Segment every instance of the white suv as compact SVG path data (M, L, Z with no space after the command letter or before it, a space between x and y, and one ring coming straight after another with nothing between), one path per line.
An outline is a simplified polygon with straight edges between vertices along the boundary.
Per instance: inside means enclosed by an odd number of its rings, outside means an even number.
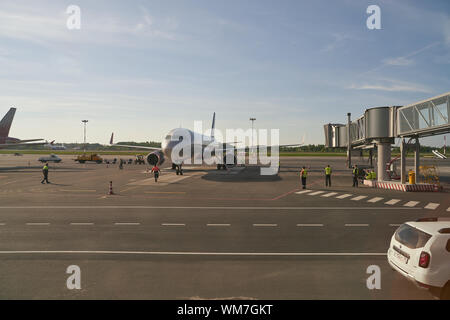
M391 267L420 287L429 289L432 294L436 295L442 299L450 299L450 218L426 218L420 219L414 222L407 222L401 225L392 236L390 246L387 253L388 261Z

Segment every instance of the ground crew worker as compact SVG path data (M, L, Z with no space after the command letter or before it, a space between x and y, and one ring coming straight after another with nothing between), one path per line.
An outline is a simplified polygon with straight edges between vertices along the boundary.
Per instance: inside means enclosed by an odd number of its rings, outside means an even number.
M43 174L44 178L43 179L41 182L43 185L45 180L47 184L51 183L48 181L48 174L49 170L48 163L46 163L43 168Z
M301 171L300 173L303 189L306 189L306 185L307 171L305 167L306 166L303 166Z
M373 169L371 172L371 178L372 180L376 180L377 178L376 173Z
M353 172L352 171L353 175L353 187L358 187L358 178L359 170L357 166L358 165L354 165Z
M183 175L182 167L183 166L179 165L174 166L176 167L176 175Z
M160 172L160 169L156 166L158 165L154 165L154 166L151 171L152 172L154 173L155 182L157 182Z
M327 167L325 167L325 173L326 187L331 187L331 176L332 170L330 166L331 165L327 165Z

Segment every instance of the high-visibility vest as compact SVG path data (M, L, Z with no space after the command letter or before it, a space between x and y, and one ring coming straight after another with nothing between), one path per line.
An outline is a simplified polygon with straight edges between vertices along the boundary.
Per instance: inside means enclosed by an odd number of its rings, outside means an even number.
M358 174L358 168L354 168L353 170L353 174L356 175Z
M373 172L371 174L371 179L376 179L376 174L377 173Z
M330 175L332 172L332 171L331 167L326 167L325 169L325 173L326 175Z
M45 165L43 168L44 171L48 171L48 166Z
M301 173L301 177L307 178L305 177L307 177L307 173L306 169L302 169Z

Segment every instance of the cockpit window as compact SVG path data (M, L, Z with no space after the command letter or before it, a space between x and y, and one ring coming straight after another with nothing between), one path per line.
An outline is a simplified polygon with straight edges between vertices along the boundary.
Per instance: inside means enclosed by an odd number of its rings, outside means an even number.
M165 138L165 140L170 140L171 139L171 135L167 135Z
M183 140L183 136L180 136L179 139L179 141L182 141Z

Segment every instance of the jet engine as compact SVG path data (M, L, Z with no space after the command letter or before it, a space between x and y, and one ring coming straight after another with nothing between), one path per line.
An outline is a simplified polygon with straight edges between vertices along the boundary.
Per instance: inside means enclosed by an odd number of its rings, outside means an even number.
M165 159L163 152L159 151L155 151L147 155L147 162L151 165L161 165L164 163Z

